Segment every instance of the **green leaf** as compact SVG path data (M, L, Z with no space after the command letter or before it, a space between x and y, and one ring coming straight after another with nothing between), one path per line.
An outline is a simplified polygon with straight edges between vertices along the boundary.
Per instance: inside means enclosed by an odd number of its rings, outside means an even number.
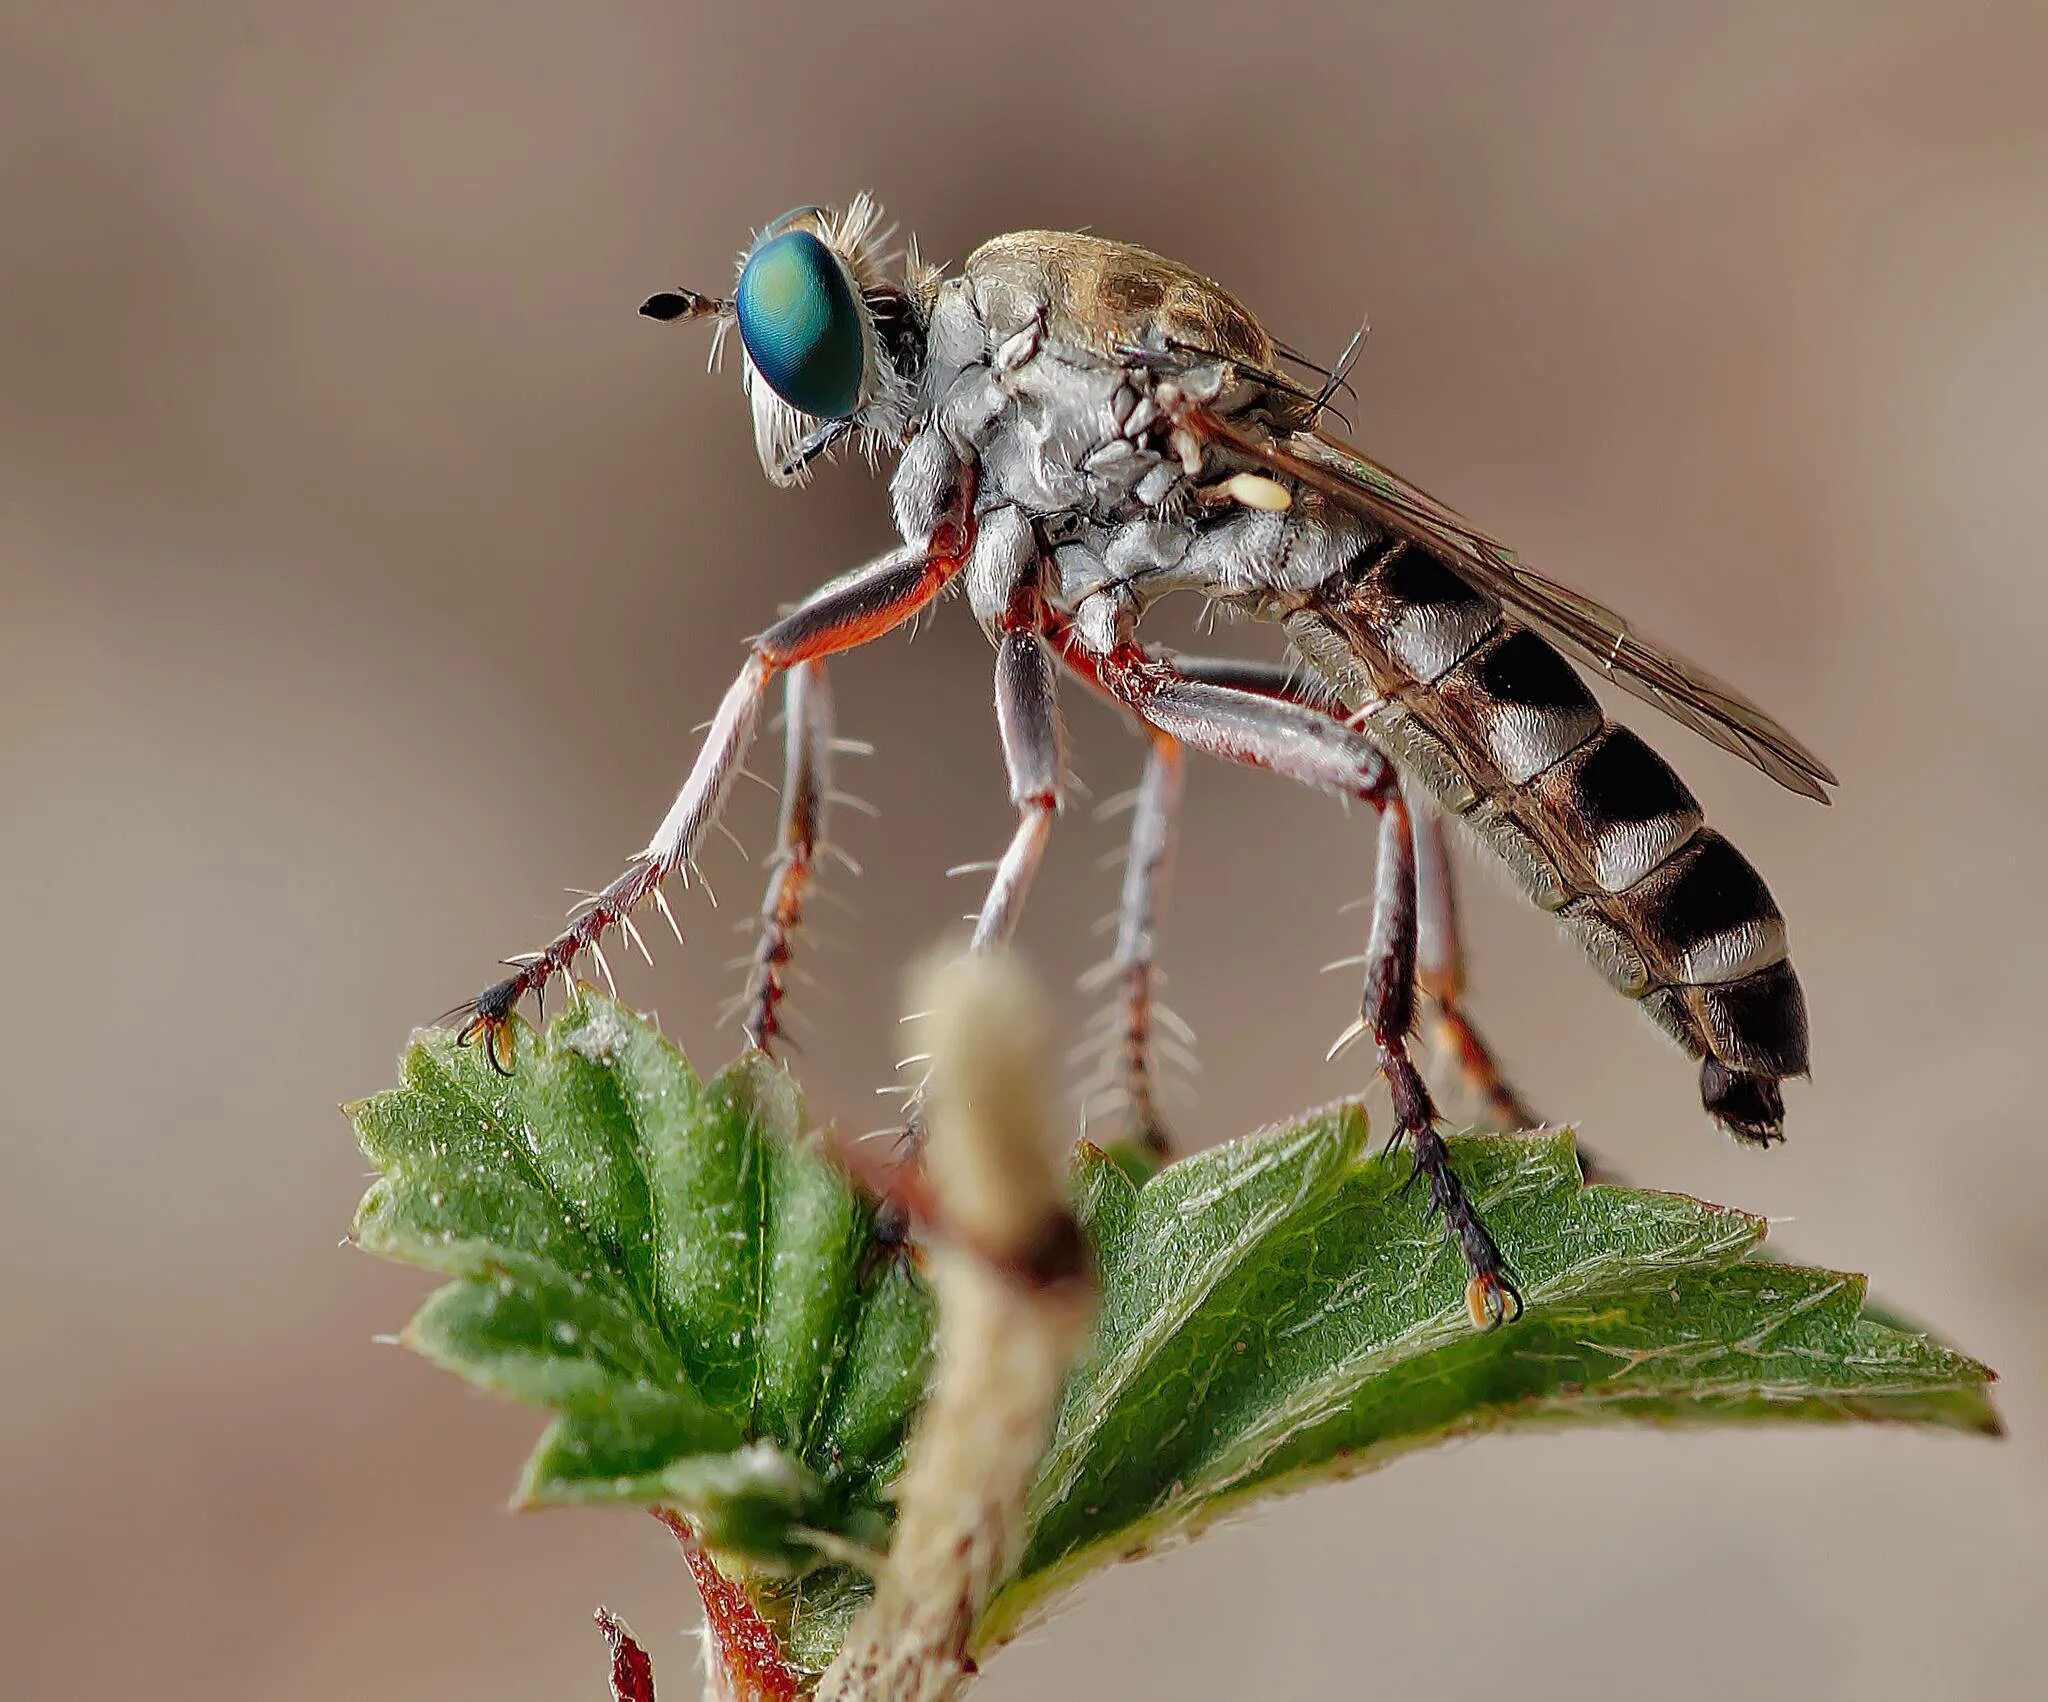
M542 1037L518 1027L514 1075L492 1072L482 1048L462 1048L441 1031L419 1034L402 1061L402 1086L350 1108L363 1149L383 1173L360 1204L354 1238L366 1249L455 1277L424 1304L401 1339L474 1383L557 1414L528 1462L517 1496L521 1503L662 1503L682 1508L724 1563L769 1576L816 1567L824 1534L863 1549L886 1540L886 1491L927 1374L931 1305L920 1285L896 1265L863 1284L858 1269L871 1240L871 1213L805 1128L800 1100L787 1077L755 1055L702 1084L674 1049L635 1015L588 993Z
M1367 1155L1364 1118L1348 1105L1178 1162L1139 1187L1113 1158L1081 1148L1074 1194L1101 1263L1102 1313L1093 1349L1071 1378L1029 1505L1030 1534L1021 1563L976 1630L977 1647L993 1647L1086 1571L1198 1530L1256 1497L1363 1470L1432 1441L1489 1430L1565 1424L1892 1420L1996 1433L1984 1366L1866 1311L1864 1278L1748 1259L1764 1238L1765 1220L1677 1196L1582 1182L1570 1133L1452 1139L1452 1158L1516 1271L1527 1307L1520 1322L1484 1336L1471 1330L1463 1303L1464 1268L1406 1191L1406 1158Z
M1986 1432L1998 1429L1985 1368L1865 1302L1863 1278L1763 1260L1763 1220L1673 1195L1583 1184L1569 1134L1452 1139L1452 1158L1507 1254L1527 1302L1521 1321L1487 1336L1472 1331L1463 1304L1464 1270L1405 1184L1408 1159L1370 1153L1360 1112L1340 1106L1148 1173L1083 1145L1071 1189L1101 1276L1097 1334L1069 1381L1030 1501L1023 1557L973 1635L991 1649L1089 1570L1200 1528L1260 1497L1370 1467L1436 1440L1493 1429L1566 1424L1887 1420ZM872 1215L823 1150L786 1075L752 1055L705 1084L645 1021L588 991L542 1037L518 1026L513 1077L441 1033L420 1034L403 1059L401 1086L351 1108L362 1147L381 1172L356 1217L361 1246L450 1276L404 1332L408 1345L475 1383L553 1413L519 1486L521 1503L656 1503L680 1507L804 1670L826 1665L870 1588L852 1560L887 1543L891 1487L929 1371L932 1303L900 1262L867 1272Z

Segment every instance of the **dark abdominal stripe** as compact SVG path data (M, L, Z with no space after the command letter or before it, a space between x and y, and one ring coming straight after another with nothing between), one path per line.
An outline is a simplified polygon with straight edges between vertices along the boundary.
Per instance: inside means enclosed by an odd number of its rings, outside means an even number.
M1353 696L1384 695L1390 703L1373 725L1392 751L1503 859L1538 903L1556 914L1606 976L1702 1062L1701 1093L1707 1110L1739 1136L1760 1142L1781 1136L1780 1078L1808 1070L1804 997L1786 954L1783 917L1759 873L1731 844L1706 826L1698 804L1679 776L1637 734L1609 722L1576 669L1537 633L1504 616L1494 602L1429 550L1381 539L1361 550L1323 590L1324 604L1289 624L1303 650Z

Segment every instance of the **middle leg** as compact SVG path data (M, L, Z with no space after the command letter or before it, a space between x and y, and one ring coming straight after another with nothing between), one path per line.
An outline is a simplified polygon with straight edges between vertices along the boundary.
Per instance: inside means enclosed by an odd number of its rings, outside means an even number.
M1117 998L1103 1018L1115 1026L1099 1041L1091 1037L1077 1052L1101 1057L1101 1067L1082 1089L1084 1125L1093 1107L1105 1104L1121 1113L1127 1136L1161 1162L1171 1157L1171 1141L1159 1103L1161 1058L1193 1069L1194 1032L1157 995L1163 976L1157 965L1159 918L1180 808L1183 763L1180 745L1133 714L1133 720L1150 747L1138 787L1128 796L1131 817L1111 955L1081 978L1084 993L1115 984ZM1293 666L1256 660L1164 655L1185 677L1313 706ZM1059 616L1044 621L1063 662L1116 708L1131 713L1090 666L1060 642L1065 629Z
M996 641L995 700L1000 741L1017 823L976 916L970 949L979 952L1006 945L1013 936L1063 802L1065 766L1063 729L1058 710L1053 659L1044 634L1047 619L1035 555L1016 573L993 624ZM921 1149L923 1134L923 1087L909 1087L898 1141L907 1158ZM885 1215L884 1239L900 1239L904 1222L900 1213ZM924 1063L922 1055L903 1062ZM879 1090L901 1094L903 1087Z
M1013 934L1063 801L1064 739L1058 711L1052 661L1040 629L1039 592L1035 583L1020 588L1000 626L995 677L995 699L999 731L1012 802L1018 813L1018 825L995 871L975 925L971 948L980 951L1007 943Z

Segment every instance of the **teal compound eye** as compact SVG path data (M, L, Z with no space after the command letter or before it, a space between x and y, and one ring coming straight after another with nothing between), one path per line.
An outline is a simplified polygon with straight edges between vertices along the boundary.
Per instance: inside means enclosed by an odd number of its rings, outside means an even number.
M739 278L734 305L742 343L759 376L792 408L819 419L842 419L858 410L866 355L859 307L843 266L819 238L807 230L790 230L762 242L747 259Z

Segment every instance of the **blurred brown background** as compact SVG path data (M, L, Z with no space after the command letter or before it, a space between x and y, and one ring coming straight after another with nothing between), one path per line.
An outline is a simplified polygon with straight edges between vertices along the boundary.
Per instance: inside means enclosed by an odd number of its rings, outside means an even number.
M1750 688L1838 766L1840 806L1815 810L1674 729L1657 735L1780 894L1815 1008L1818 1069L1781 1154L1737 1153L1702 1126L1688 1068L1494 879L1472 881L1480 1008L1536 1097L1643 1178L1790 1217L1789 1247L1859 1270L2003 1369L2014 1438L2000 1446L1907 1434L1601 1435L1489 1442L1279 1506L1179 1556L1117 1574L992 1670L990 1699L1054 1694L1809 1695L1988 1695L2037 1682L2048 1498L2048 1145L2039 1126L2048 336L2048 28L2034 6L1498 5L1028 7L5 4L0 11L0 867L8 900L0 1256L0 1687L17 1696L598 1697L597 1600L630 1617L678 1695L692 1694L689 1586L661 1531L628 1515L500 1512L536 1420L379 1346L426 1284L335 1247L364 1178L335 1103L384 1084L408 1028L461 996L646 837L749 633L778 605L888 538L884 493L856 464L791 497L760 481L733 375L705 379L701 336L634 318L651 287L719 287L756 221L869 185L937 257L1024 224L1082 225L1147 242L1226 280L1297 344L1333 352L1370 307L1358 432L1390 460ZM1313 970L1359 931L1366 828L1276 781L1196 768L1166 958L1210 1070L1183 1137L1208 1142L1360 1081L1319 1061L1354 992ZM879 745L842 838L866 865L804 1067L814 1105L873 1120L900 967L973 898L941 870L997 851L1010 822L987 705L989 652L957 606L917 642L888 641L836 669L844 729ZM1030 954L1061 979L1087 961L1111 837L1073 813L1026 925ZM697 1055L721 1059L726 933L693 898L696 938L630 986ZM1135 741L1080 704L1077 768L1104 795L1135 773ZM716 842L708 866L733 916L758 878ZM736 828L760 845L772 805L745 788Z

